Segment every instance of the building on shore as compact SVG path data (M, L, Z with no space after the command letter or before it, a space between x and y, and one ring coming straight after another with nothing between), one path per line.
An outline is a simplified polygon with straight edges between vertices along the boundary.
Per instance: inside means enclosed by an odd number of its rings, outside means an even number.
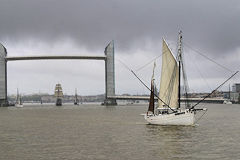
M236 103L240 103L240 83L236 83L232 85L232 91L228 90L230 91L224 92L224 96L222 96L226 99L230 99L231 102Z
M233 83L232 90L234 92L240 93L240 83L235 83L234 85Z

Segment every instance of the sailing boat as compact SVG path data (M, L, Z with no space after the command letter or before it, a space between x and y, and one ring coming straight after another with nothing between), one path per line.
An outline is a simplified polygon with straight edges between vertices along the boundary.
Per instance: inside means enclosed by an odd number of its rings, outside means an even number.
M63 94L61 84L57 83L59 84L56 84L55 89L56 104L56 106L62 106L62 102Z
M179 40L178 53L177 58L174 57L165 40L163 38L162 50L163 54L162 55L162 62L161 81L160 85L159 96L154 93L154 73L155 65L154 63L153 73L151 81L151 90L149 106L147 113L148 114L144 114L144 118L149 124L166 125L193 125L195 122L195 115L197 111L203 110L207 110L206 108L200 109L194 109L188 104L183 108L180 104L180 85L181 75L183 75L184 82L185 88L183 89L187 90L188 88L187 82L185 82L186 78L186 75L184 71L184 67L182 59L182 36L180 31L179 33ZM158 96L158 107L155 109L154 102L154 96Z
M19 93L18 88L17 90L17 96L15 106L16 107L20 108L23 107L22 98L20 94Z
M79 101L77 93L77 89L75 89L75 94L74 105L79 105Z

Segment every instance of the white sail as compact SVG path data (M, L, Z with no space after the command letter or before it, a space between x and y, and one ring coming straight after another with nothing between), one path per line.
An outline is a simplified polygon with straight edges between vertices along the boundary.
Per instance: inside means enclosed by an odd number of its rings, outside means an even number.
M55 97L63 97L63 94L61 84L56 84L55 91Z
M179 108L178 107L178 100L179 72L179 67L177 62L171 51L166 43L164 39L163 38L162 55L162 61L161 80L159 94L160 99L161 99L168 105L173 109ZM163 102L159 100L158 102L159 106L159 108L165 108L167 107Z

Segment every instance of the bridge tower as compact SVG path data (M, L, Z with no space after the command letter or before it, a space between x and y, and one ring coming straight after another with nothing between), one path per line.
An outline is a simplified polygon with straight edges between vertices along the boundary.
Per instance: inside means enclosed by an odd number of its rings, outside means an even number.
M107 97L111 96L115 96L115 70L114 53L114 41L111 41L106 47L104 52L106 57L105 64L105 96L104 105L117 105L116 100L117 99L110 99Z
M7 62L5 58L7 55L7 51L5 47L0 43L0 107L4 106L8 106L7 93Z

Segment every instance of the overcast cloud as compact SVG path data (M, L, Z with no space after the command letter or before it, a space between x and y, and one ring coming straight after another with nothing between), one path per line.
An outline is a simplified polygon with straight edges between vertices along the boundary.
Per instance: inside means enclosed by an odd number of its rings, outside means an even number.
M55 55L59 54L66 55L103 55L104 48L111 40L115 40L116 68L116 91L119 95L123 93L140 94L149 93L141 85L122 64L118 62L119 58L135 70L161 54L161 40L164 36L174 52L179 29L183 30L184 42L187 43L184 47L186 60L192 58L188 64L192 63L193 67L186 67L189 72L189 81L192 91L208 91L212 89L227 78L231 73L196 54L190 49L186 45L188 45L204 54L233 71L239 70L240 52L240 22L239 18L240 12L240 0L182 0L180 1L174 0L63 0L0 0L0 42L8 49L8 56L37 55ZM15 93L17 87L24 93L45 92L52 93L56 83L60 82L63 86L64 93L73 94L75 88L78 88L80 95L97 94L101 94L105 92L104 71L104 62L100 61L66 61L30 61L8 62L8 89L10 94ZM146 81L150 81L152 64L151 64L137 73ZM238 74L230 83L240 82L240 77ZM161 61L157 59L159 69ZM156 73L160 74L160 68ZM197 76L198 70L201 76Z

